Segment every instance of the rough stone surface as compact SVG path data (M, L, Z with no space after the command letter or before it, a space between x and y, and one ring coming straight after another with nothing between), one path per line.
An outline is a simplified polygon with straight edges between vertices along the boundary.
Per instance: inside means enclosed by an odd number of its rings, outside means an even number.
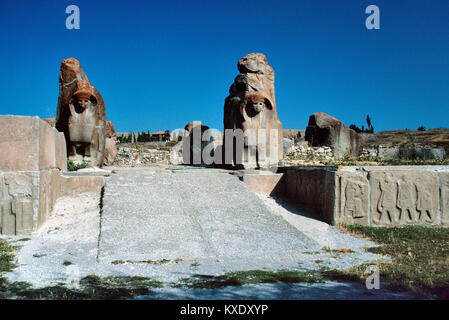
M106 124L106 136L105 140L104 161L104 165L109 166L111 166L114 162L117 156L117 144L119 143L115 129L113 124L111 121L107 121Z
M38 117L18 116L0 116L0 148L3 152L0 153L0 171L34 171L55 168L65 171L67 164L67 160L65 152L65 138L47 123Z
M224 298L245 299L311 299L319 297L324 299L413 298L409 293L396 294L388 291L381 282L381 289L367 295L364 281L357 283L349 283L328 281L315 284L289 284L281 283L248 285L237 288L233 286L216 289L201 289L173 288L181 284L180 279L197 274L218 275L231 271L288 269L301 271L318 270L323 267L342 270L378 259L377 255L365 252L365 248L375 246L372 242L340 233L336 228L306 216L294 206L280 198L272 198L249 192L243 183L223 170L154 167L150 169L122 169L108 180L105 190L111 190L110 194L105 193L103 212L98 205L102 202L99 192L59 198L52 213L39 233L31 236L31 240L21 242L22 246L17 255L19 267L4 275L10 281L27 281L37 288L70 283L75 270L80 279L88 275L109 276L144 276L163 282L164 288L152 289L149 295L135 297L139 299L220 299ZM326 251L324 247L334 249L352 249L351 253L338 255ZM116 201L113 196L119 193L123 196L123 201ZM110 263L116 259L130 259L121 263ZM73 265L65 266L63 261L70 261ZM155 260L137 261L142 258ZM165 263L156 263L164 258ZM14 237L8 239L17 240L21 238Z
M140 171L111 177L105 190L99 260L103 262L111 262L115 260L145 260L176 259L237 260L242 258L258 260L267 255L274 256L281 255L286 258L296 254L301 249L312 248L317 245L312 241L280 219L271 215L268 211L237 177L223 174L186 172L177 174ZM122 234L121 238L112 240L116 234ZM136 197L136 190L139 190L139 197Z
M38 230L45 222L49 213L53 210L54 205L59 197L69 195L75 195L83 192L100 191L104 184L104 178L96 176L61 176L59 169L49 169L37 171L18 171L0 172L0 234L13 235L21 235L30 234Z
M284 187L284 183L281 182L281 179L283 179L283 174L276 174L269 172L262 172L253 174L249 173L243 175L242 179L250 190L256 192L260 192L269 195L283 195L285 192Z
M385 147L379 146L378 151L378 155L380 159L419 159L426 160L437 159L441 160L445 158L446 154L445 150L442 148L434 148L412 147Z
M171 159L171 151L164 150L158 149L151 149L143 147L136 148L126 147L119 147L118 149L117 156L114 162L114 166L125 167L138 167L147 166L151 164L160 163L167 163L169 158ZM182 144L181 142L176 148L180 153L173 155L178 158L179 164L183 163L182 162Z
M281 123L278 118L275 99L274 80L274 71L268 64L265 56L260 53L253 53L247 55L238 61L238 67L240 73L235 79L229 91L229 96L225 99L224 112L224 129L241 129L247 135L253 135L252 138L244 139L243 150L243 156L241 160L236 158L241 154L235 151L234 158L234 164L243 163L245 167L251 167L256 166L267 167L278 162L283 156L282 129ZM266 143L260 142L266 148L259 148L259 144L258 140L263 136ZM258 136L258 129L265 129L265 132Z
M105 143L105 128L106 124L105 105L101 94L91 85L78 60L74 58L70 58L62 61L60 69L59 84L59 94L56 121L56 128L60 131L64 133L67 144L67 153L69 159L78 163L85 161L89 161L91 166L96 166L101 167L103 163Z
M335 157L340 158L346 155L353 156L358 156L361 152L362 147L364 143L364 140L362 136L353 130L347 127L339 120L321 112L317 112L310 116L305 138L311 146L327 146L331 147L334 153Z

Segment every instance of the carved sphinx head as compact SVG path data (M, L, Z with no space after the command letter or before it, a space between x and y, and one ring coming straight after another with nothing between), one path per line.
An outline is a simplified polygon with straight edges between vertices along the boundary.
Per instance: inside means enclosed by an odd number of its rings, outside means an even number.
M84 111L87 107L90 101L92 104L96 104L96 99L94 94L88 81L78 81L77 85L77 89L73 95L74 100L75 104L79 109L80 112Z
M272 109L272 105L269 99L261 92L254 92L247 96L244 100L243 110L242 111L244 118L249 117L253 117L267 109L271 110Z

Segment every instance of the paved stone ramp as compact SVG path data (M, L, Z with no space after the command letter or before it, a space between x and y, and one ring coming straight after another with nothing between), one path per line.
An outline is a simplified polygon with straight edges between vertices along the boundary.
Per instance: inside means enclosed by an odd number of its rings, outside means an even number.
M191 260L236 261L240 260L277 261L294 260L300 252L318 250L322 248L319 244L311 240L279 216L272 214L264 204L234 175L201 170L173 171L162 172L141 170L113 175L106 183L101 220L101 231L99 243L99 263L109 263L115 261L172 260L176 259Z

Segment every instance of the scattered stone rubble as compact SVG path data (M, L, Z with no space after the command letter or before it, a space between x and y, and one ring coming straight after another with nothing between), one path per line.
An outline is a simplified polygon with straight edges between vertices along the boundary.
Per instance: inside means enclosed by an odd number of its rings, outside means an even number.
M294 158L304 159L311 158L309 159L316 158L322 158L326 160L334 160L333 152L331 148L327 146L319 147L310 147L304 144L300 145L292 145L287 151L286 156Z
M135 167L139 167L157 163L164 164L168 164L170 157L170 151L166 150L154 149L137 148L123 147L119 147L118 151L117 156L113 164L114 166Z

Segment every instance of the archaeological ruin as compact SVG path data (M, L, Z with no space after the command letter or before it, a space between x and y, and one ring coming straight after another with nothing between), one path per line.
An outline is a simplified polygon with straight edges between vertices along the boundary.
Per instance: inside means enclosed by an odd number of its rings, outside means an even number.
M62 61L60 69L59 80L59 95L57 108L56 127L59 131L64 133L67 144L67 153L68 159L78 163L87 162L94 167L102 167L104 160L106 134L106 118L105 105L101 94L91 85L78 60L74 58L70 58ZM108 153L109 159L112 155ZM111 158L106 161L110 162Z
M67 163L66 142L63 133L59 132L45 121L37 117L17 116L0 116L0 150L5 150L0 155L0 234L11 235L19 235L30 234L38 230L46 220L58 198L68 195L76 195L87 191L100 190L104 184L103 177L87 176L70 177L64 174L67 170Z
M235 79L229 90L229 96L225 99L224 112L224 130L242 130L245 135L244 139L243 152L236 150L237 146L230 150L226 150L226 133L223 141L224 149L223 155L226 160L226 153L233 152L232 159L234 165L243 165L244 168L265 167L276 164L283 157L282 140L282 126L278 116L275 98L274 77L274 71L268 64L266 57L260 53L251 53L239 60L237 66L240 73Z
M96 169L75 175L67 172L67 161L78 163L87 162L91 167L112 166L145 166L162 161L168 165L190 165L229 168L221 166L231 152L232 171L238 172L249 189L269 195L279 195L318 215L320 219L330 224L356 224L370 226L389 226L422 225L426 226L449 225L449 168L445 166L398 166L282 165L283 153L305 152L313 158L317 156L330 161L349 156L359 156L364 152L365 138L335 118L321 112L311 114L305 136L295 132L293 138L284 137L276 106L274 88L274 73L263 54L253 52L238 61L239 74L232 85L224 107L224 130L242 131L242 152L237 152L238 144L226 150L226 140L235 139L222 132L214 131L199 122L192 122L185 125L182 143L177 135L171 149L133 152L133 146L118 148L119 142L113 123L106 120L105 104L101 95L90 83L78 60L72 58L63 60L60 70L57 118L44 119L22 116L0 116L0 145L2 150L8 150L0 155L0 234L29 234L38 230L52 210L56 200L61 196L102 189L106 181L102 174L95 174ZM388 149L379 148L379 156ZM262 147L256 140L266 141ZM444 158L444 151L435 153ZM255 164L248 160L254 155ZM252 138L250 132L257 132Z

